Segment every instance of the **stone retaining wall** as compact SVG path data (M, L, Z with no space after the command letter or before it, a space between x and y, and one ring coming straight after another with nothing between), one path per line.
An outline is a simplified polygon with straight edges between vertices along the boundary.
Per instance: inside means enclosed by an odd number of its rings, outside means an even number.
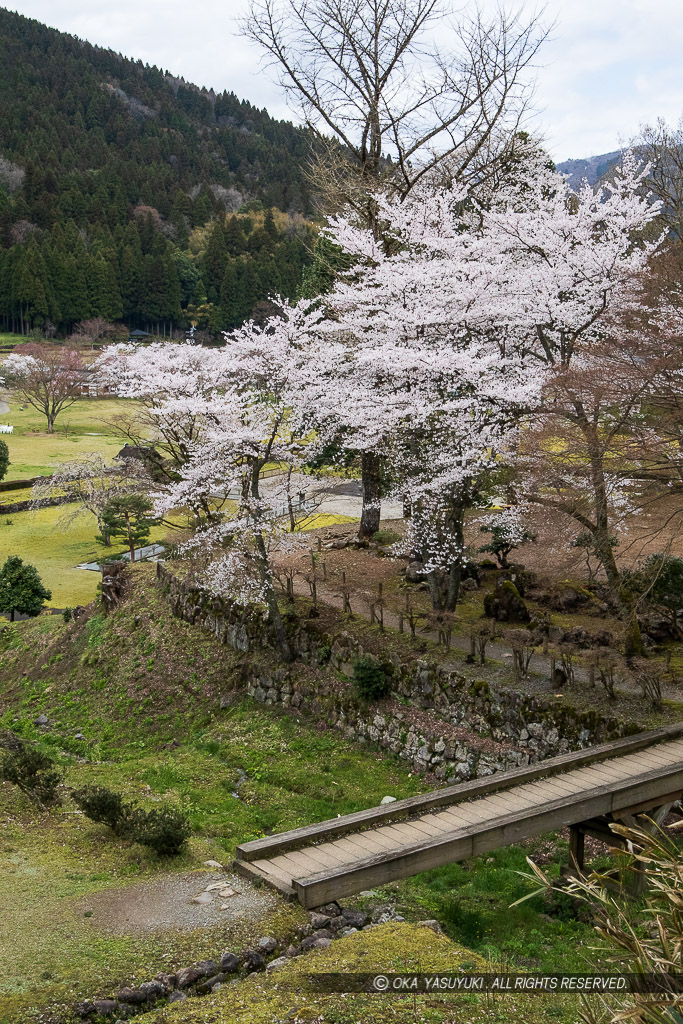
M4 515L28 511L36 508L51 507L73 502L77 500L72 495L62 495L40 499L34 501L30 499L16 502L0 504L0 515Z
M288 624L290 642L299 662L330 669L328 683L303 678L295 665L273 667L258 659L244 665L244 680L248 694L261 703L296 708L339 730L347 739L376 743L412 763L418 771L433 771L439 778L470 779L533 763L542 759L615 739L639 731L637 725L593 712L580 712L562 699L555 702L470 678L429 660L402 661L390 653L379 662L391 680L392 698L370 705L358 699L352 683L354 659L367 653L359 642L343 631L335 636L319 633L313 624L292 619ZM160 561L156 573L165 590L174 615L210 631L226 644L242 652L255 654L265 647L274 648L274 636L263 611L211 595L177 577ZM340 687L339 680L348 679L348 685Z

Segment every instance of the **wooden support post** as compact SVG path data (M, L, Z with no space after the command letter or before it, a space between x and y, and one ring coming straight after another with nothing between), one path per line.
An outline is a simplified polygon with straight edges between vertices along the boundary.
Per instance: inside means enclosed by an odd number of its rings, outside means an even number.
M585 839L583 831L579 825L572 825L569 830L569 866L570 872L582 872L584 868L584 857Z
M327 579L327 573L326 562L322 562L323 578L324 581L328 580Z

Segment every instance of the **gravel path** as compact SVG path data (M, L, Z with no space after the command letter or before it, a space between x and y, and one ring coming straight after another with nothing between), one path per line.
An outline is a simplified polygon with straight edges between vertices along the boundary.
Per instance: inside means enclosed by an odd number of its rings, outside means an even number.
M170 930L190 930L235 922L246 923L259 920L277 907L279 898L277 893L264 887L256 888L245 879L231 873L217 870L199 870L180 874L168 874L154 880L105 891L90 897L83 904L84 912L90 912L89 923L98 930L116 934L146 933ZM195 903L197 897L206 898L203 894L207 894L211 902ZM219 896L223 890L233 890L235 895L224 897Z

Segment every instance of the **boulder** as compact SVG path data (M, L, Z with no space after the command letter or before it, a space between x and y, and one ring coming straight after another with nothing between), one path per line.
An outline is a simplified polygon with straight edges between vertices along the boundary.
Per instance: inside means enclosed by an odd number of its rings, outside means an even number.
M485 614L496 621L513 622L526 622L530 621L530 615L525 603L521 597L517 588L510 580L499 581L493 592L485 596L484 603Z
M303 940L301 947L302 951L309 951L318 948L325 948L331 944L331 937L312 935Z
M212 991L213 991L216 986L230 980L230 975L227 973L218 973L198 984L197 989L198 993L203 994L207 994Z
M417 922L417 927L421 927L428 928L437 934L443 934L443 930L441 926L437 920L433 919L430 919Z
M359 929L363 927L367 924L369 915L365 911L348 908L344 908L342 911L342 918L346 927L353 927Z
M265 960L262 954L256 950L252 949L248 949L243 952L241 959L242 966L247 973L263 970L265 966Z
M160 984L163 988L165 993L172 991L176 987L177 981L177 974L172 974L160 972L155 976L154 980Z
M187 1000L187 994L184 992L176 990L171 993L168 998L168 1003L173 1003Z
M405 579L411 583L417 583L421 581L424 574L424 564L418 561L412 561L405 567Z
M120 1002L133 1005L141 1005L149 1001L148 993L141 988L137 988L125 987L118 991L117 997Z
M567 584L560 584L552 589L548 595L547 600L549 606L552 610L559 611L566 611L574 609L591 600L591 595L586 592Z
M288 959L286 956L282 956L271 961L266 967L266 971L269 972L276 970L284 966L288 963Z
M240 964L240 960L235 954L228 950L223 953L220 963L220 973L234 973L238 971Z
M309 920L314 931L321 928L327 928L330 923L331 919L328 915L315 911L309 912Z
M143 983L139 986L140 990L146 994L148 1000L152 1001L165 996L167 992L167 987L159 980L155 979Z
M272 937L265 937L258 938L257 947L259 952L264 955L268 955L274 952L277 947L277 940Z
M178 973L177 980L177 985L179 989L187 988L199 981L203 979L219 973L219 965L214 961L204 961L182 970Z
M94 1004L96 1014L103 1016L110 1016L117 1012L120 1008L117 1002L112 999L98 999L93 1001L93 1006Z

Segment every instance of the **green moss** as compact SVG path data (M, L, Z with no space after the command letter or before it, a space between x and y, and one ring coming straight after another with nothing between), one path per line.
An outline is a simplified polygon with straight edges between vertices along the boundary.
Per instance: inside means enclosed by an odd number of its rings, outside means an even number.
M326 949L292 960L272 975L255 975L225 987L219 992L202 1000L188 1000L148 1014L141 1019L141 1024L282 1024L293 1021L322 1024L414 1024L417 1020L429 1024L504 1024L534 1024L546 1019L547 1002L541 997L452 996L399 994L312 994L308 976L328 972L345 974L417 971L477 971L496 970L496 965L426 928L408 924L389 924L336 941ZM566 1008L568 1021L570 1000L554 1000L555 1008Z

